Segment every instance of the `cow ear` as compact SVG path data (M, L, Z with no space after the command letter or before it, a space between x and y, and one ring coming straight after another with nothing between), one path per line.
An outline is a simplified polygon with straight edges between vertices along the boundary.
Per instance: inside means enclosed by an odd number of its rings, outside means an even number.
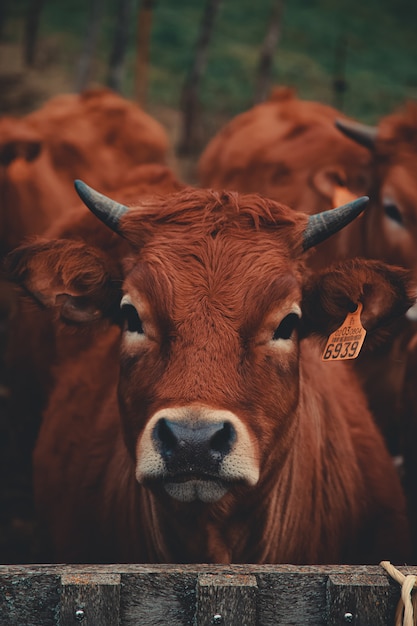
M6 273L11 280L20 285L40 303L49 308L55 308L62 319L73 323L85 323L104 317L114 316L120 301L119 286L121 282L120 270L103 253L80 242L65 240L38 240L21 246L9 254L5 262Z
M413 304L416 296L416 286L413 282L409 271L377 261L360 259L352 259L310 276L303 287L303 331L305 335L313 333L326 338L343 323L348 313L356 310L358 303L362 303L361 323L367 332L366 346L372 347L382 341L387 335L391 326L402 317Z
M319 193L332 202L333 206L338 206L336 202L335 194L339 188L345 188L346 184L346 175L342 168L335 166L325 166L315 172L312 178L312 185ZM345 204L345 202L341 202L340 204Z

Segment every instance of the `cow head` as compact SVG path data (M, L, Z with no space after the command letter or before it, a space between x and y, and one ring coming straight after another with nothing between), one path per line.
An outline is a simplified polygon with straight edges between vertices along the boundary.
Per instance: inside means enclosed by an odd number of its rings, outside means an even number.
M313 214L339 205L335 197L341 189L360 195L368 188L368 171L370 156L367 150L356 145L341 135L334 126L334 121L340 113L330 106L297 98L293 90L284 87L274 88L267 100L232 119L209 143L200 158L198 170L201 185L207 187L235 189L241 192L255 192L284 203L302 212Z
M56 309L61 318L73 324L97 323L101 317L117 321L115 306L120 305L120 374L118 394L125 441L135 465L136 479L161 495L181 501L217 502L228 492L261 484L284 462L299 427L300 341L313 333L323 336L334 330L360 301L364 307L362 322L370 333L383 321L404 312L411 302L405 272L370 261L350 263L307 279L304 252L344 225L364 208L366 199L323 215L306 216L259 196L191 189L149 201L131 210L78 183L78 191L86 204L98 217L127 241L131 250L123 260L123 276L118 275L106 253L73 241L44 241L19 248L9 256L8 268L14 280L23 283L40 302Z
M370 204L363 223L365 235L365 246L364 253L371 258L378 258L390 263L398 264L411 269L417 274L417 185L415 173L417 166L417 106L410 104L403 111L383 118L377 128L345 120L337 120L337 127L347 136L370 151L373 163L372 185L369 190Z

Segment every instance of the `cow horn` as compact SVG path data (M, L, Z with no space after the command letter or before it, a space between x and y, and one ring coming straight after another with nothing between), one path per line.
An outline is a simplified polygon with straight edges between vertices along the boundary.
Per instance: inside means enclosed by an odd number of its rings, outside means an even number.
M376 127L365 125L357 122L346 120L336 119L335 124L340 131L355 142L371 150L375 148L376 141L378 132L378 128Z
M96 191L80 180L75 180L74 185L77 192L81 199L92 212L97 217L107 226L117 233L119 233L119 223L120 219L125 213L129 211L128 207L115 201Z
M304 232L303 241L303 250L305 251L323 241L340 230L358 216L365 208L369 200L368 196L363 196L349 203L336 208L312 215L309 218L307 226Z

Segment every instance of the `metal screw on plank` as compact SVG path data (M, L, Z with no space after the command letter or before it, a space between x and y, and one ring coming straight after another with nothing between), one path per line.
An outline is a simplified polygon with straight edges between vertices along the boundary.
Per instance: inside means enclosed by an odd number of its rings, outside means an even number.
M347 623L352 623L353 621L353 614L349 612L346 612L344 615L344 621Z
M215 624L222 624L223 620L222 615L220 614L216 614L213 616L212 623Z
M77 621L81 621L84 619L85 615L85 611L82 609L76 609L75 612L75 618Z

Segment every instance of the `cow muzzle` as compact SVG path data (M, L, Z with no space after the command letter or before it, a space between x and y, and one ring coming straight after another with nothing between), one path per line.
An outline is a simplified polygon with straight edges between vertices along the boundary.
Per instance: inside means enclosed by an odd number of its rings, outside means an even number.
M162 484L165 490L171 497L184 502L199 500L206 502L213 502L218 500L228 492L232 486L238 483L253 485L258 481L259 473L256 451L245 426L237 416L230 412L211 409L207 407L191 408L183 407L158 411L150 420L138 441L136 475L139 482L149 485Z

